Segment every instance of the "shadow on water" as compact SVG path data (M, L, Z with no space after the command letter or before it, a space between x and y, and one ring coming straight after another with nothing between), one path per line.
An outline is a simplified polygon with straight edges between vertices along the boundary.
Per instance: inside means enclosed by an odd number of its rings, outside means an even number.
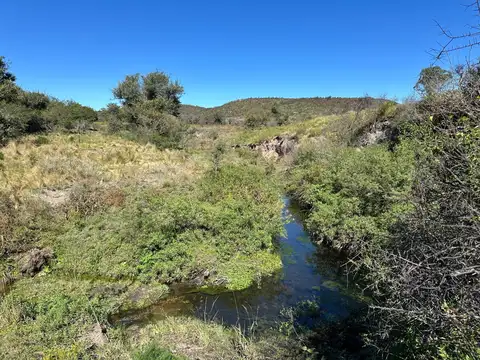
M312 243L302 224L300 212L288 199L284 199L285 206L283 211L284 225L286 236L279 239L279 248L282 254L283 268L280 273L264 279L256 285L242 291L226 292L214 295L203 293L184 286L172 287L172 293L166 300L145 310L122 313L115 320L123 325L142 324L151 322L169 315L193 315L205 320L215 320L230 325L239 325L246 329L253 324L268 326L278 321L284 309L293 308L303 303L314 304L316 309L315 317L326 322L344 319L352 312L364 306L360 292L356 291L353 284L348 284L347 278L342 270L343 259L334 251L322 246L317 246ZM312 317L303 318L306 326Z

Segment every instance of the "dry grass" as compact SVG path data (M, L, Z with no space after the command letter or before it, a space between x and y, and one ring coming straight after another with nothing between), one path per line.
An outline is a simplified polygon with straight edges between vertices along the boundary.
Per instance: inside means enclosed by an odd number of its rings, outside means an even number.
M270 139L278 135L286 134L293 135L297 135L300 139L312 137L316 137L322 135L327 125L336 121L342 117L334 114L330 116L323 116L302 122L298 122L280 126L259 128L259 129L244 130L238 134L235 138L236 143L243 144L249 144L258 143L264 140Z
M252 339L246 338L239 329L228 328L213 322L204 322L198 319L186 317L168 317L163 320L142 329L138 335L141 342L149 342L153 341L168 349L173 353L177 355L184 356L189 359L208 360L266 359L257 348L256 344Z
M46 188L60 189L69 187L77 182L90 181L101 183L110 182L120 182L128 184L142 184L154 186L161 186L166 183L179 183L198 178L208 166L208 156L199 152L194 153L178 150L168 150L160 151L152 145L143 145L113 136L102 135L98 133L75 135L52 134L47 137L49 143L39 146L35 146L35 137L27 137L17 141L10 142L2 151L4 155L4 168L0 175L0 189L4 189L13 194L21 196L32 190Z

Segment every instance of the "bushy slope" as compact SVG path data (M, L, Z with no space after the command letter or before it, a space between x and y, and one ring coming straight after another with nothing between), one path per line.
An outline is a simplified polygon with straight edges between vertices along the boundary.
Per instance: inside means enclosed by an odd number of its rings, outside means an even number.
M251 98L233 101L218 107L206 108L189 105L182 105L180 111L180 117L184 120L190 123L206 124L218 122L233 123L241 123L249 116L262 114L273 118L277 116L287 116L289 121L300 121L324 115L339 114L358 109L364 98L342 98L330 97L324 98L316 97L314 98ZM371 98L370 104L373 108L384 100Z

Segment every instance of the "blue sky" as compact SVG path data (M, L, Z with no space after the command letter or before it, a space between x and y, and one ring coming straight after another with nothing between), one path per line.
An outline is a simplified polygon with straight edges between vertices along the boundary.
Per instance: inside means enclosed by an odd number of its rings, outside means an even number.
M112 100L111 89L127 74L164 70L184 85L186 93L181 102L204 106L220 105L228 101L248 97L360 96L367 92L374 97L385 94L400 100L411 93L419 71L433 60L427 52L441 40L435 19L453 31L463 30L466 22L472 20L472 11L464 9L462 0L405 0L339 1L303 0L289 1L235 0L213 1L186 0L168 1L155 0L123 1L91 0L73 1L3 0L0 45L0 53L9 59L19 84L27 89L42 91L61 99L71 99L98 109ZM452 61L457 62L464 60L459 53Z

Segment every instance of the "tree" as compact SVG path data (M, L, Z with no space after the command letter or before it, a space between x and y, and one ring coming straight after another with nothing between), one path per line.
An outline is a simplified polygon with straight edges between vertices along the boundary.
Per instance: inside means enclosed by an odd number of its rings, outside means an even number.
M135 74L133 75L127 75L123 81L119 83L117 87L112 90L113 94L115 98L121 101L122 105L131 106L140 101L143 100L143 96L141 87L140 82L140 74Z
M161 110L175 116L179 115L180 103L180 97L184 94L184 89L177 81L173 82L166 73L155 71L142 76L139 74L129 75L113 89L113 94L115 98L120 100L122 105L130 107L143 104L147 102L154 102L156 107L161 108Z
M0 56L0 84L1 84L7 81L15 82L16 78L12 73L8 71L9 67L8 63L6 61L4 56Z
M423 96L430 96L437 93L441 92L449 80L453 79L452 73L437 66L432 66L424 69L420 73L419 78L414 88L417 91Z
M147 100L151 100L159 98L166 98L168 97L167 93L167 89L170 84L170 79L165 73L156 71L158 72L153 72L146 75L142 76L143 84L143 93L146 99Z
M476 47L480 45L480 24L467 24L466 27L468 30L462 33L453 33L449 30L437 22L437 24L445 40L441 45L441 49L432 49L432 55L438 60L443 58L449 54L455 52ZM466 7L468 8L472 8L476 18L480 17L480 0L475 0Z

